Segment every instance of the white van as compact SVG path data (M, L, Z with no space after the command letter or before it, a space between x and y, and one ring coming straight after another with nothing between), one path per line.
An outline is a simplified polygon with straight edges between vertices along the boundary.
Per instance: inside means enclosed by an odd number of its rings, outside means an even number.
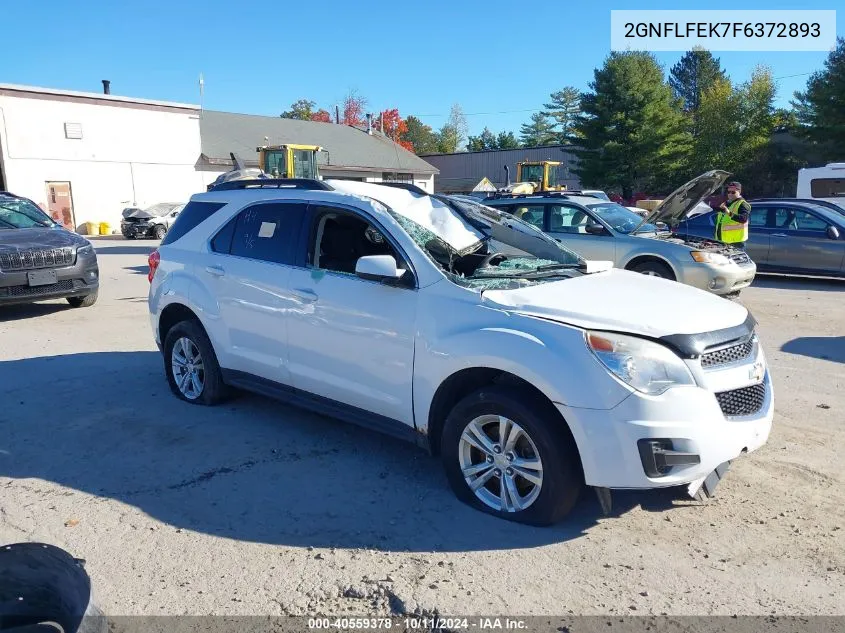
M806 199L822 199L839 205L845 208L845 162L830 163L823 167L800 169L798 173L797 193L795 197Z

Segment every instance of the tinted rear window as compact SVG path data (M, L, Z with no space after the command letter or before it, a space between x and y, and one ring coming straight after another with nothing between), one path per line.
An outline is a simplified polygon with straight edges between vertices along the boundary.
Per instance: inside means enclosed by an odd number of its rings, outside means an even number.
M301 227L308 205L296 203L262 203L246 208L238 215L230 250L231 255L269 262L292 265L295 260L295 249Z
M171 244L189 232L214 213L225 205L224 203L189 201L185 206L166 235L161 244L164 245Z

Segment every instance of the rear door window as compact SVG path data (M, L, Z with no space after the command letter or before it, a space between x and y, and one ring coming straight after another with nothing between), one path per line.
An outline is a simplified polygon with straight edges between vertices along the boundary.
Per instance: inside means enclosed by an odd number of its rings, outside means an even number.
M301 203L263 203L247 207L238 214L231 241L230 254L236 256L273 263L293 265L295 261L295 249L307 206Z
M749 225L752 227L766 227L768 222L769 208L754 208L753 206L749 218Z

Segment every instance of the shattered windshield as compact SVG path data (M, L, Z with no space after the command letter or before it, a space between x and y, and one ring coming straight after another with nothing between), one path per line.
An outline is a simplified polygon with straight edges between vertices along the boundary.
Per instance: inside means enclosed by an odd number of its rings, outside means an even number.
M462 212L449 208L455 217L483 238L460 250L449 244L430 229L409 218L406 214L390 210L391 215L417 244L446 274L455 283L480 290L517 288L578 275L583 262L581 258L541 232L536 227L483 205L452 199L447 205L455 204Z
M51 227L55 224L52 219L36 206L27 200L15 198L4 197L0 197L0 230L5 229L14 229L40 227Z

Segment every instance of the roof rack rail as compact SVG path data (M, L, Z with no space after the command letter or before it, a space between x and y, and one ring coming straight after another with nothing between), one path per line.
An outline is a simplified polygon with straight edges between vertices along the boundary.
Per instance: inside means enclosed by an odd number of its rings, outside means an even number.
M520 198L543 197L547 198L554 197L580 196L587 197L597 197L595 194L585 193L580 190L567 190L563 191L548 191L531 193L492 192L484 199L509 198Z
M382 181L375 184L396 188L403 189L416 193L423 195L430 195L427 191L416 185L411 183L395 182L388 182Z
M226 181L213 186L209 187L208 191L215 191L238 190L252 188L286 188L306 190L323 190L330 191L335 189L322 180L300 178L278 179L266 179L258 178L256 179L247 179Z

